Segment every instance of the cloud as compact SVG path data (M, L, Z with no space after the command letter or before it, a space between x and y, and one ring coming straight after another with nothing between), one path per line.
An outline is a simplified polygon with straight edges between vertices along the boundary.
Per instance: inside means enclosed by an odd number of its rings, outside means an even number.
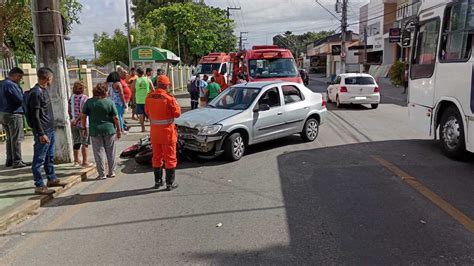
M229 7L241 7L241 11L231 11L231 16L236 22L235 32L237 36L242 32L250 32L246 35L248 45L272 43L273 36L289 30L295 33L301 33L309 31L334 30L339 29L340 23L313 0L205 0L206 4L225 9ZM124 24L126 20L125 11L125 4L123 0L80 0L84 7L80 16L81 24L74 26L70 41L66 41L66 49L68 54L92 59L94 52L92 40L94 33L105 32L111 34L117 28L124 29ZM369 0L351 0L349 6L349 21L354 22L358 21L359 8ZM318 0L333 13L335 0ZM357 31L357 26L350 28Z

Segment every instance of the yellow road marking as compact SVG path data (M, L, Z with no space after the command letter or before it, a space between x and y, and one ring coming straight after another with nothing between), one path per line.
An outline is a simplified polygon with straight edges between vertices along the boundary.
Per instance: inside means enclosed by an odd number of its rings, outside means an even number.
M59 216L55 219L44 229L44 233L35 234L25 241L14 248L13 251L4 257L2 264L7 265L13 264L17 257L19 258L28 251L38 245L40 241L44 238L50 233L73 218L79 211L87 205L86 203L92 203L106 191L111 187L117 182L118 178L114 178L111 180L107 179L105 183L100 186L90 194L86 195L79 201L75 205L70 208L66 208L66 211Z
M371 157L380 164L398 176L409 185L449 215L454 219L461 224L469 231L474 234L474 221L469 217L456 208L425 186L415 178L393 164L378 156L372 155Z

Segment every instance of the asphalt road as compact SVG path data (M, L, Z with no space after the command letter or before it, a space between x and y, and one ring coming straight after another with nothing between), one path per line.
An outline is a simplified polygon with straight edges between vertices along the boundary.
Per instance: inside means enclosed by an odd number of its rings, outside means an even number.
M0 252L1 264L36 265L77 265L106 264L123 265L156 264L373 264L474 264L474 163L472 159L461 162L451 161L442 155L437 145L410 127L407 110L400 99L400 104L385 102L375 111L362 106L350 106L338 110L331 104L328 122L322 126L318 139L312 143L302 143L298 135L249 148L245 157L234 163L228 163L220 159L204 162L181 162L176 177L181 187L171 193L149 189L153 184L151 169L138 166L132 161L121 161L121 174L113 180L84 182L40 210L39 214L16 226L0 237ZM311 80L311 89L324 92L326 84ZM140 135L132 134L122 142L122 147L132 143ZM391 97L401 97L396 92Z

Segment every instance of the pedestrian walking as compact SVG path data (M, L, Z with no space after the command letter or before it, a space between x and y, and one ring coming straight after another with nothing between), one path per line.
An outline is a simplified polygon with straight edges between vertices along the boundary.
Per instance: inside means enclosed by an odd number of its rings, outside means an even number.
M120 123L120 128L123 132L125 128L124 121L124 113L127 107L125 96L121 81L120 80L120 76L118 72L111 72L108 76L106 80L108 87L108 94L110 98L114 103L115 104L119 119Z
M55 173L54 160L55 138L55 130L53 110L52 105L48 91L53 80L53 73L51 69L42 67L37 72L38 83L24 97L27 120L32 127L34 138L32 172L36 189L34 190L38 194L52 194L56 192L48 187L63 187L67 184L59 180ZM45 186L41 170L42 165L44 167L44 171L48 180Z
M19 85L23 77L23 71L19 68L15 67L10 70L7 79L0 81L0 124L2 124L6 134L6 160L5 167L22 168L27 166L27 164L23 162L22 158L21 143L24 138L24 128L23 117L24 111L22 107L23 96L23 92Z
M199 90L201 82L200 78L200 74L197 74L190 82L188 85L188 91L190 95L191 106L191 110L197 109L199 104Z
M69 100L69 107L68 109L71 122L71 129L73 140L73 144L74 166L90 167L94 165L88 161L88 147L90 144L90 136L83 134L85 133L82 129L83 127L87 127L87 123L83 125L81 120L82 116L82 110L85 103L88 99L88 95L84 95L85 84L81 81L76 81L73 86L73 94ZM80 162L79 155L80 151L82 155L82 163Z
M200 83L199 88L199 106L202 107L206 107L208 102L208 88L207 90L208 83L208 79L209 79L207 75L205 75L204 74L203 79Z
M151 91L153 91L154 87L153 76L153 69L151 68L146 68L146 75L151 85L150 90Z
M85 104L82 111L82 123L85 124L87 119L89 119L89 127L84 127L85 134L87 134L91 136L92 147L98 173L98 180L106 179L107 177L112 178L116 176L115 172L116 164L116 139L120 139L122 134L120 123L115 103L107 97L108 88L107 84L101 83L96 85L93 91L93 98L89 99ZM107 160L107 169L105 169L105 160Z
M216 70L213 70L213 77L214 77L216 82L218 83L221 88L221 92L225 90L228 86L226 82L225 77Z
M126 81L131 91L130 108L131 106L132 112L132 120L138 120L136 113L136 108L135 91L134 84L135 80L139 77L136 74L136 70L133 66L130 70L130 76L129 74L126 78Z
M125 104L126 107L128 107L130 103L132 96L132 92L127 82L126 83L127 72L125 69L121 68L119 68L120 81L123 89L124 97L126 103ZM124 117L123 121L124 123L124 129L123 133L128 135L129 127L127 126L127 122Z
M246 81L244 76L243 73L239 72L237 78L238 76L238 79L236 83L238 84L247 83L247 81Z
M152 82L155 87L157 86L156 82L159 76L161 75L165 75L165 71L162 69L157 69L157 75L152 78Z
M144 73L143 69L139 68L137 70L138 77L135 81L134 84L135 92L136 108L136 112L139 117L140 124L141 126L141 130L142 132L146 132L144 123L145 121L145 101L148 94L151 90L153 87L150 80L149 80L147 76L144 76L145 73Z
M175 182L175 169L177 166L176 149L177 137L177 131L173 120L181 115L181 109L173 95L168 92L171 82L167 76L162 75L157 78L157 88L153 92L149 94L146 100L145 110L150 119L151 127L151 138L153 154L153 163L155 182L154 188L157 189L163 185L163 168L165 169L166 175L166 190L171 191L179 186Z
M214 77L211 77L211 79L209 85L207 86L208 94L208 102L210 102L216 97L217 97L221 88L220 88L219 84L217 84Z

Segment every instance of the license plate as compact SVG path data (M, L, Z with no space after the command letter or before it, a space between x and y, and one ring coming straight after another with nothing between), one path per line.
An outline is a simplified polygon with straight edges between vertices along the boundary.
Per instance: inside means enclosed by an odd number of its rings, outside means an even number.
M368 98L366 97L355 97L356 100L365 100Z

